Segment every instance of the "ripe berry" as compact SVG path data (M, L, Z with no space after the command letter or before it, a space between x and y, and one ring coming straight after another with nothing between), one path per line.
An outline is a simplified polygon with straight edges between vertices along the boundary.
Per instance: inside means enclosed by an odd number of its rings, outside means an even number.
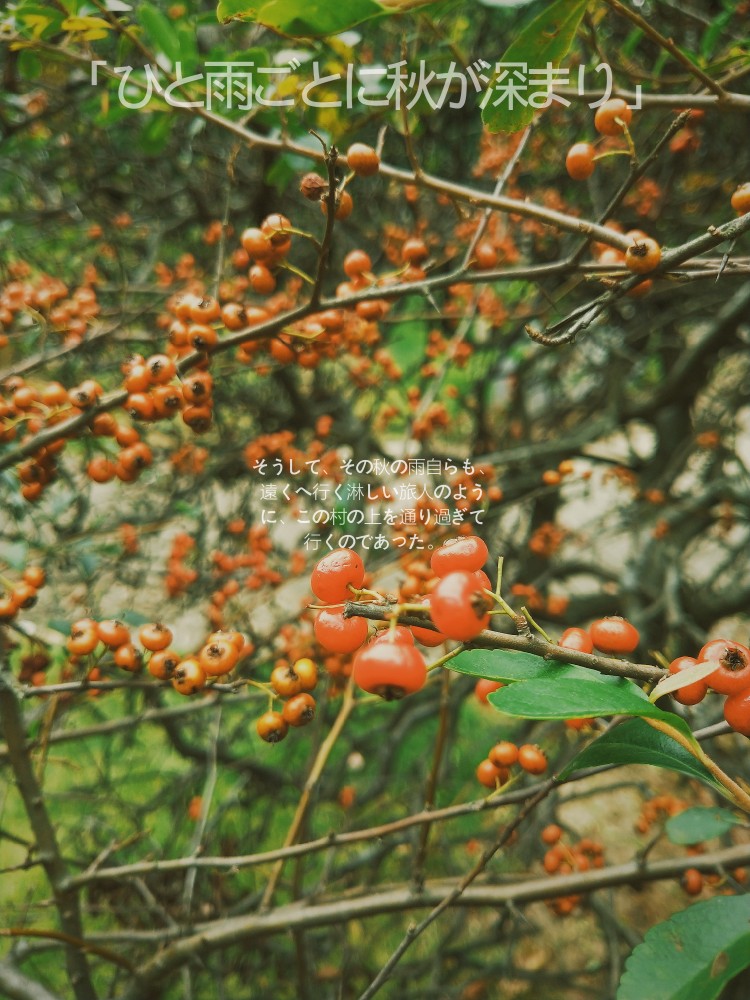
M98 623L97 630L99 638L103 643L111 648L116 648L129 642L130 638L129 630L122 622L115 620L106 620Z
M619 98L613 98L598 107L595 114L594 125L596 129L600 134L608 136L616 136L622 134L624 130L623 125L629 125L632 119L632 111L627 105L625 101Z
M414 646L399 642L386 635L383 639L373 642L359 650L355 657L353 665L353 675L355 683L364 690L378 695L386 700L399 699L420 689L426 681L427 673L423 657Z
M180 694L189 695L195 693L204 687L206 682L206 674L198 660L192 656L179 663L172 677L172 685Z
M316 703L314 697L308 693L304 692L292 697L286 702L282 710L282 717L290 726L299 727L306 725L314 719L315 715Z
M424 646L432 648L442 644L448 638L439 631L415 626L411 629L414 638ZM420 603L430 609L432 599L432 595L428 595L421 599Z
M317 640L324 649L336 653L349 653L354 651L364 643L367 637L368 631L367 620L358 617L344 618L343 613L325 609L319 613L314 623L314 632Z
M681 879L681 883L684 890L688 895L699 895L703 887L703 876L701 872L693 867L684 871Z
M477 536L469 535L445 541L442 546L432 553L430 564L432 571L438 576L443 577L450 573L458 571L466 571L470 572L482 570L488 558L489 553L486 545L482 539Z
M492 747L488 755L490 760L499 767L509 767L516 763L518 759L519 749L517 745L510 741L501 741Z
M324 196L328 189L328 182L318 174L310 172L303 176L300 183L300 191L307 200L314 201L319 201Z
M291 670L297 678L300 684L300 690L304 692L313 691L318 681L318 669L314 661L307 657L303 657L295 661L291 668Z
M160 680L170 680L179 664L180 658L178 654L172 650L168 649L163 649L155 652L150 658L148 664L148 670L151 675Z
M750 212L750 183L743 183L735 190L731 198L731 206L739 215Z
M380 159L375 149L363 143L354 143L348 148L346 156L347 162L349 169L359 176L367 177L378 173L380 165Z
M260 737L265 741L271 743L277 743L284 739L288 732L288 723L279 712L270 711L263 714L256 722L256 729Z
M702 701L708 690L707 680L703 679L687 685L671 693L675 700L684 705L689 706L697 704ZM669 665L669 673L676 674L699 662L696 658L685 656L680 656L672 661Z
M405 263L416 265L426 260L429 255L429 251L424 241L421 238L413 237L407 239L404 243L402 249L402 257Z
M493 790L507 780L507 773L504 769L497 766L489 759L484 759L477 767L475 773L476 777L480 784Z
M550 824L543 829L541 833L541 839L545 844L552 845L557 843L561 839L563 832L561 828L558 824Z
M478 585L473 573L464 571L450 573L441 578L431 595L431 613L433 621L440 631L450 638L460 641L468 641L476 636L489 625L488 600Z
M736 693L730 695L725 699L723 710L725 720L735 731L750 738L750 687Z
M139 632L139 639L143 647L150 651L156 651L165 649L170 643L173 637L171 630L162 623L152 623L142 626Z
M343 221L349 217L353 210L353 200L348 191L344 190L337 195L336 202L335 218L340 221ZM320 202L322 212L327 215L328 211L327 199L322 199Z
M526 744L518 748L518 763L521 768L530 774L537 775L544 773L547 768L547 759L544 753L537 746Z
M200 651L198 658L200 664L207 676L222 676L230 672L236 664L239 658L239 654L235 645L228 639L218 639L207 643Z
M488 695L494 691L503 687L502 682L482 678L477 681L474 690L475 696L481 704L488 705Z
M364 579L365 569L361 558L352 549L337 549L322 558L316 565L311 576L311 589L318 599L329 604L340 604L351 599L353 595L349 588L361 589Z
M275 667L271 673L270 682L275 692L283 698L293 697L302 691L302 684L300 679L292 667L288 664L283 663Z
M633 274L645 274L655 269L661 261L661 249L658 243L649 237L640 237L628 247L625 253L625 264Z
M709 687L720 693L730 695L738 693L750 687L750 650L742 644L729 640L717 639L706 644L698 654L698 661L716 661L717 669L706 677L705 681Z
M137 672L141 667L141 654L132 643L128 642L119 646L114 652L113 658L116 665L121 668L133 672Z
M558 643L562 647L584 652L589 653L593 652L594 645L590 635L586 630L579 628L568 628L563 633Z
M370 256L364 251L358 249L350 252L345 258L343 264L343 268L345 273L348 277L353 279L372 272L372 264Z
M622 617L613 616L595 621L589 628L589 633L595 648L601 652L609 654L628 654L633 652L637 647L640 640L639 634L635 627Z
M572 179L579 180L585 180L593 174L595 167L594 157L595 155L595 148L589 143L585 142L581 142L573 145L569 150L566 157L566 168L569 175Z

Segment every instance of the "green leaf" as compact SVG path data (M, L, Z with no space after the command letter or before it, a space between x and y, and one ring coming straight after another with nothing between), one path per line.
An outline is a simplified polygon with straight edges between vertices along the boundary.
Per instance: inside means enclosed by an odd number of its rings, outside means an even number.
M167 57L173 66L180 60L181 54L180 40L175 30L175 26L159 9L148 3L141 3L138 8L138 18L144 29L148 40L162 53Z
M26 565L28 557L28 546L26 542L0 542L0 565L5 564L15 570L20 571L24 569Z
M482 120L491 132L516 132L531 123L536 111L535 104L540 107L547 92L547 86L530 82L530 70L544 70L549 62L554 68L558 66L571 47L579 24L587 5L587 0L556 0L525 26L499 61L503 64L514 63L525 64L528 87L520 92L525 104L516 99L510 99L507 90L495 92L495 82L502 72L513 72L501 69L491 82L483 101L487 102L483 107Z
M617 678L614 683L603 683L599 680L567 676L553 679L529 680L521 684L512 684L494 692L489 696L490 703L501 711L512 716L533 719L561 719L618 715L627 715L657 718L669 722L678 718L655 707L632 681Z
M696 844L724 834L735 825L742 825L742 820L729 810L717 807L691 807L668 819L665 825L666 832L670 840L675 844L686 845Z
M603 679L600 675L581 667L559 661L549 661L529 653L500 650L475 649L462 652L450 662L450 668L468 675L500 681L538 681L556 682L563 677L580 679L600 683Z
M345 3L332 3L328 0L268 0L264 3L252 4L238 0L220 0L217 11L217 17L223 23L232 20L256 21L283 34L298 37L320 37L341 32L371 18L385 14L384 9L372 0L349 0Z
M138 627L153 621L153 616L149 617L144 615L136 611L131 610L123 612L119 617L120 620L130 627Z
M617 1000L708 1000L716 1000L727 983L750 965L750 894L738 897L721 897L694 904L666 921L650 929L626 961L625 970L617 992Z
M674 740L650 726L640 718L628 720L601 736L582 750L565 768L559 776L562 781L579 770L604 765L645 764L671 770L702 781L716 789L723 790L700 762ZM691 733L685 722L676 716L670 716L670 724L688 737Z
M217 19L223 24L236 20L239 21L255 21L260 4L249 5L248 0L220 0L217 9Z

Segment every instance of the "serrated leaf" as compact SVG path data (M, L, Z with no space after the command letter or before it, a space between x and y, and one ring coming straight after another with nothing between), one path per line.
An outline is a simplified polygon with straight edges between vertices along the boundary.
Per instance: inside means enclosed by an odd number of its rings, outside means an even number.
M375 0L350 0L346 3L333 4L328 0L268 0L260 4L239 3L234 0L221 0L216 14L222 23L228 20L249 20L256 21L285 35L296 37L322 37L342 32L364 21L387 13Z
M520 99L510 100L508 92L499 90L496 95L495 84L505 70L501 67L491 81L483 102L482 121L491 132L516 132L531 122L548 89L546 85L537 83L529 75L531 70L544 70L548 65L557 68L571 46L589 0L555 0L523 28L499 61L502 64L520 64L526 67L525 79L528 86L520 95L525 103L521 103Z
M697 844L709 839L723 835L735 825L740 825L743 821L728 809L716 807L691 807L669 818L664 827L669 838L673 843L683 845Z
M655 729L642 719L637 718L626 721L599 737L582 750L564 769L559 776L563 781L578 771L591 767L613 764L621 765L634 764L645 764L671 770L699 780L723 792L721 787L702 764L679 744L668 736ZM676 716L671 716L669 720L672 726L691 739L690 729L683 720Z
M633 682L626 679L616 679L614 683L603 683L599 680L567 676L553 679L533 680L510 685L492 693L489 697L490 703L501 711L512 716L533 719L562 719L616 715L628 715L657 718L669 722L677 717L656 708Z
M738 897L722 897L696 903L649 930L644 939L628 957L616 997L623 1000L717 1000L727 983L750 965L750 894Z

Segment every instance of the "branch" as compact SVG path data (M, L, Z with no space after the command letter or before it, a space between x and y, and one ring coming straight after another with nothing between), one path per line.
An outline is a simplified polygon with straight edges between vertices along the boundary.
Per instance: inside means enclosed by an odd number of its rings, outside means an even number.
M15 694L8 685L3 670L0 674L0 722L8 744L8 755L17 788L22 799L36 842L39 860L43 866L53 892L61 929L69 939L83 940L83 934L78 897L75 889L64 886L67 872L59 850L53 826L46 809L42 790L37 781L25 744L25 731ZM91 979L86 957L79 948L69 944L66 950L66 963L69 980L76 1000L97 1000ZM0 654L3 639L0 634Z

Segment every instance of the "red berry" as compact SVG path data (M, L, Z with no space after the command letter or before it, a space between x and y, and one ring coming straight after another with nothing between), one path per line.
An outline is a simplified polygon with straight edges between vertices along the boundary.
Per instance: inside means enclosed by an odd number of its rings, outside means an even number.
M558 643L562 647L587 653L593 653L594 645L590 635L586 630L579 628L568 628L563 633Z
M673 697L681 704L688 706L697 704L702 701L709 689L706 679L687 684L676 691L672 692ZM696 658L685 656L680 656L672 661L669 665L669 673L676 674L699 662Z
M365 646L356 654L353 665L353 677L356 684L365 691L376 694L387 700L399 699L420 689L426 681L427 671L423 657L415 647L393 640L387 636L382 639Z
M705 681L709 687L720 693L730 695L738 693L750 687L750 650L742 644L730 640L719 639L708 642L700 651L697 658L699 662L716 661L717 669L706 677Z
M476 636L489 625L488 600L479 586L473 572L461 571L449 573L441 579L431 595L431 616L437 628L449 638L461 641L468 641Z
M482 569L488 558L488 549L483 540L477 536L468 535L448 540L432 554L430 564L433 571L437 576L443 577L450 573L458 571L478 571Z
M597 650L609 654L629 654L636 649L640 640L639 634L635 627L622 617L613 616L595 621L590 627L589 631L593 644Z
M414 626L412 630L413 637L424 646L429 647L435 647L445 642L447 637L438 631L418 627ZM428 595L421 599L421 603L429 609L431 605L432 595Z
M482 678L477 681L474 690L475 697L484 705L488 705L488 695L494 691L503 687L502 682L489 680L491 679Z
M569 175L572 179L579 180L584 180L591 176L595 168L595 164L594 160L595 150L591 144L586 142L581 142L573 145L569 150L566 159L566 168Z
M311 576L311 589L318 599L329 604L339 604L351 599L353 595L349 588L351 586L356 589L361 588L365 573L364 565L360 557L350 549L337 549L322 558L315 567Z
M336 653L349 653L354 651L366 641L368 633L367 620L359 617L345 618L342 612L327 610L322 610L318 615L314 623L314 632L317 640L324 649Z
M742 691L728 696L725 701L723 707L724 717L728 724L737 732L750 738L750 687Z

